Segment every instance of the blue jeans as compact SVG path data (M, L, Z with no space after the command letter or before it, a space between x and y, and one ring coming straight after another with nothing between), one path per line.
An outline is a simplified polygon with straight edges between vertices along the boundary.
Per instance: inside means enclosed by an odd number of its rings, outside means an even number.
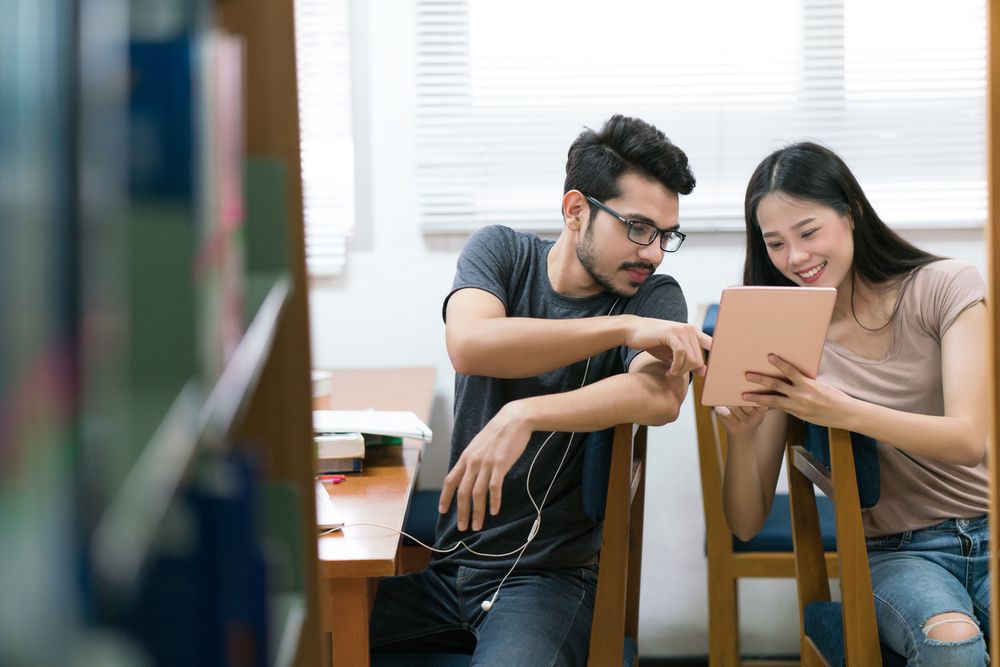
M987 516L971 519L952 519L931 527L867 540L870 567L880 639L882 643L908 659L908 665L959 666L965 667L990 663L982 630L966 641L949 642L928 638L923 629L929 619L942 613L957 612L964 614L988 631L990 619L988 537Z
M432 565L421 572L380 580L369 627L372 652L430 652L473 653L473 666L546 665L586 665L598 569L592 566L534 571L515 570L504 584L491 610L485 613L479 605L492 597L507 570Z

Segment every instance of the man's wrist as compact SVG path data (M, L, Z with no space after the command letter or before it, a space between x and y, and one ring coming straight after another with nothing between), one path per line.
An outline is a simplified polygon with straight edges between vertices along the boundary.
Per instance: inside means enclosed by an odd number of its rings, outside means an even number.
M532 431L538 430L536 427L538 415L537 415L533 405L534 401L530 398L514 400L506 404L501 408L501 412L506 419L525 424Z
M614 322L617 327L616 337L619 346L628 347L628 337L639 317L631 314L612 315L610 319Z

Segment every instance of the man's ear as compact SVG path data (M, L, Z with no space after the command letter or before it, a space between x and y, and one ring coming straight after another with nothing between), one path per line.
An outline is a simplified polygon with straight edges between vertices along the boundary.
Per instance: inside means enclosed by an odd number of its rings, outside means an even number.
M562 211L565 223L568 228L573 231L580 231L585 216L589 215L589 206L583 194L577 190L570 190L564 194L562 201Z

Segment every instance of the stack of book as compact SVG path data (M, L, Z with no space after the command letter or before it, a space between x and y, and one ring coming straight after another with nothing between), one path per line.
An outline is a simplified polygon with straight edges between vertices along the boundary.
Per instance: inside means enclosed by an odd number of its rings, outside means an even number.
M370 410L354 411L332 410L314 410L313 419L317 474L361 472L363 468L366 446L400 445L405 437L425 442L431 440L432 432L414 413L406 411L382 411Z
M362 472L365 450L365 440L362 434L358 432L319 432L314 435L314 440L316 452L316 474L355 472Z

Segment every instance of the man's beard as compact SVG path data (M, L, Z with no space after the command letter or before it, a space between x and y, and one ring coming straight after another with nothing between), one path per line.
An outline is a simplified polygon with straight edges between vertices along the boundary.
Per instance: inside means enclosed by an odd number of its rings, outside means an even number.
M578 258L585 269L596 283L606 292L617 298L624 299L630 298L634 293L627 293L623 292L614 285L610 277L602 274L597 269L597 257L594 251L594 247L592 235L592 227L588 226L587 230L585 231L582 243L578 244L576 248L576 253Z
M633 296L638 288L635 284L632 292L625 292L615 286L610 277L599 272L597 268L598 259L594 251L592 227L588 226L581 243L576 246L576 255L585 269L595 282L606 292L619 299L627 299ZM641 262L628 262L621 265L619 269L636 268L647 268L651 273L656 270L653 265Z

